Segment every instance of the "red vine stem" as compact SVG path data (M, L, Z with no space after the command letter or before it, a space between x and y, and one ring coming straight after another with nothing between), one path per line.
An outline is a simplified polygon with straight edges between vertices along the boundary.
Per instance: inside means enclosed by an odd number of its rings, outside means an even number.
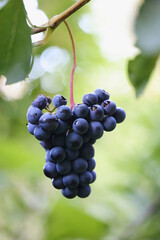
M70 80L70 107L72 111L72 107L73 108L75 104L74 99L73 88L74 74L76 66L76 54L74 41L72 33L70 28L69 25L65 19L64 22L68 30L71 40L72 45L73 57L73 62L71 75Z

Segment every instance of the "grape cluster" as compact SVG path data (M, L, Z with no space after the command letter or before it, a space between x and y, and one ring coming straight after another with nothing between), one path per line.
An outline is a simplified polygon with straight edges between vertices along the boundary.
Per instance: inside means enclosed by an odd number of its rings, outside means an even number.
M96 174L94 170L96 163L93 157L95 152L93 146L97 139L101 138L104 131L111 131L115 129L117 123L121 123L125 118L126 114L122 108L118 108L112 100L109 100L109 94L104 90L100 89L96 89L94 93L85 94L82 99L82 103L75 105L72 110L67 105L67 99L60 95L55 95L53 101L49 98L43 95L38 95L29 108L28 107L27 118L28 122L27 127L29 132L35 136L39 140L42 147L46 150L45 163L43 170L44 173L47 177L52 179L53 186L57 189L61 189L62 194L67 198L73 198L77 196L84 198L90 195L91 189L90 184L94 182L96 178ZM55 112L49 110L49 106L52 101L53 103ZM42 109L48 109L49 112L42 113Z

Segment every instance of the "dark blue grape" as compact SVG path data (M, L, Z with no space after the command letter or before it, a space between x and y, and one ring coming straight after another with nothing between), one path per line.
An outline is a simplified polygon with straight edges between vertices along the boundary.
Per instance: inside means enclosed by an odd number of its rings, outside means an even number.
M78 158L79 154L79 150L71 150L67 148L65 149L66 153L66 156L67 160L73 161L74 160L77 158Z
M96 179L96 172L95 171L91 171L91 173L93 177L93 179L91 183L93 183Z
M39 119L42 115L42 112L39 108L31 106L28 108L27 115L27 119L29 123L34 124L38 124L39 120Z
M80 134L85 134L88 130L89 126L88 121L82 118L77 118L79 119L76 119L73 123L72 127L74 131Z
M83 143L85 143L89 142L90 138L86 133L84 136L83 134Z
M42 141L48 139L51 135L51 133L49 132L44 131L40 126L37 126L34 130L34 135L38 140Z
M117 123L119 123L123 122L126 116L126 115L125 111L121 108L117 107L116 110L116 111L113 115L113 116L116 120Z
M91 159L94 155L94 151L95 153L93 146L91 144L87 143L83 144L83 145L80 149L80 156L85 159L87 160Z
M34 135L34 129L38 126L30 123L28 123L27 126L27 128L30 134Z
M89 106L91 106L98 103L98 96L96 94L92 93L87 93L89 94L85 94L82 99L83 103Z
M73 171L79 174L85 172L87 170L88 166L88 164L86 160L82 158L78 158L72 162L72 165Z
M64 149L65 148L59 147L55 147L51 149L50 152L51 157L53 162L57 162L55 163L61 162L65 159L66 155L66 153Z
M73 113L75 117L76 115L76 118L86 118L88 116L89 110L88 106L86 104L80 103L82 104L76 104L73 108Z
M32 106L35 107L36 107L42 110L42 109L46 108L48 101L46 97L47 96L42 95L38 95L36 99L32 102Z
M99 105L92 105L90 108L90 119L94 121L101 121L104 117L104 112L103 108Z
M56 165L54 163L50 162L46 162L43 168L43 171L44 173L47 177L52 179L53 178L57 176L58 174L56 169Z
M58 175L58 176L52 179L52 184L56 189L60 189L65 188L64 183L63 185L63 180L62 176Z
M116 121L114 117L110 116L105 116L105 117L102 122L103 126L105 131L111 131L115 129L116 125Z
M53 100L49 97L45 97L47 98L47 106L49 106L52 101Z
M87 134L90 138L97 139L101 138L103 134L103 126L100 122L96 121L93 121L89 123L89 129L87 133Z
M74 114L73 116L73 112L72 111L70 118L66 120L66 121L68 125L68 127L69 129L72 125L75 119Z
M71 188L76 188L79 184L79 176L75 173L71 173L65 176L63 176L63 183L66 187Z
M59 146L64 147L65 145L65 135L61 134L59 135L54 135L52 136L52 140L51 140L53 145L55 146Z
M76 132L73 132L69 133L66 137L66 147L72 150L77 150L82 146L83 142L83 137L77 133Z
M104 103L103 101L101 105L103 109L105 114L108 115L113 115L116 111L116 105L113 101L109 100L105 100Z
M77 195L78 191L78 188L73 188L71 189L67 187L66 188L61 190L62 193L64 197L69 198L67 199L72 199L73 198Z
M46 150L48 150L52 149L54 145L52 143L51 138L47 139L43 141L40 141L41 146Z
M57 112L56 110L57 116L57 117L61 119L62 120L66 120L70 118L71 116L71 110L69 106L61 105L63 106L58 107Z
M41 128L46 131L51 131L53 132L57 129L58 125L58 120L56 116L54 114L50 113L45 113L40 117L39 121Z
M88 185L80 185L78 188L78 194L77 195L81 198L85 198L89 196L91 192L91 187Z
M56 94L53 98L53 104L56 108L62 105L66 105L67 103L67 102L66 98L59 94L57 96Z
M67 122L63 121L59 119L58 120L58 126L54 133L57 134L57 135L66 133L68 129L68 125Z
M92 158L88 161L88 171L90 171L90 172L95 168L96 164L95 160Z
M60 175L65 175L71 172L71 167L72 169L71 164L71 162L69 160L65 160L61 162L56 164L56 168L58 173L62 174Z
M50 155L50 150L48 150L46 151L45 160L47 162L52 162L52 159Z
M110 96L109 93L102 89L96 89L94 93L98 96L98 101L100 105L104 100L108 100Z
M85 185L91 183L93 179L93 177L91 173L92 172L87 171L83 172L83 173L79 175L80 185Z
M88 142L89 143L93 145L96 141L96 139L90 138Z

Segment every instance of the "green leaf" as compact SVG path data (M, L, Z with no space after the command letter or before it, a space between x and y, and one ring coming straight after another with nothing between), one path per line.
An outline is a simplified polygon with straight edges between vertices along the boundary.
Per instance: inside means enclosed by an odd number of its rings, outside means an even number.
M140 9L139 14L136 20L135 29L135 30L137 37L137 41L136 46L141 49L142 52L146 55L157 55L160 51L160 1L158 0L146 0Z
M155 66L158 56L149 57L142 54L138 54L134 59L129 61L128 66L128 72L130 80L136 91L136 95L139 96L143 91L145 87L149 80L149 78Z
M29 72L30 68L30 64L32 51L32 47L30 33L30 29L26 22L26 15L24 6L22 0L9 0L7 4L0 10L0 75L6 76L8 84L14 83L19 81L25 79L25 78Z
M46 232L44 239L52 239L56 240L67 239L85 239L90 240L88 239L94 240L101 239L101 237L105 234L108 227L108 225L93 217L84 212L81 208L81 206L78 208L73 207L70 203L66 203L72 200L70 200L64 199L66 200L59 201L54 208L52 207L53 210L49 209L50 214L45 217L46 221L47 220L44 228Z

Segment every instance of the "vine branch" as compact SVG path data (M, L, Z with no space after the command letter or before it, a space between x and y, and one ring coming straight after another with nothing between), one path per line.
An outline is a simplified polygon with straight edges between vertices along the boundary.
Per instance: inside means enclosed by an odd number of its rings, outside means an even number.
M32 29L32 34L35 34L46 31L48 27L49 26L52 30L56 29L58 25L71 15L79 9L90 1L91 0L78 0L77 2L63 12L58 15L52 17L49 21L38 28L36 28Z

